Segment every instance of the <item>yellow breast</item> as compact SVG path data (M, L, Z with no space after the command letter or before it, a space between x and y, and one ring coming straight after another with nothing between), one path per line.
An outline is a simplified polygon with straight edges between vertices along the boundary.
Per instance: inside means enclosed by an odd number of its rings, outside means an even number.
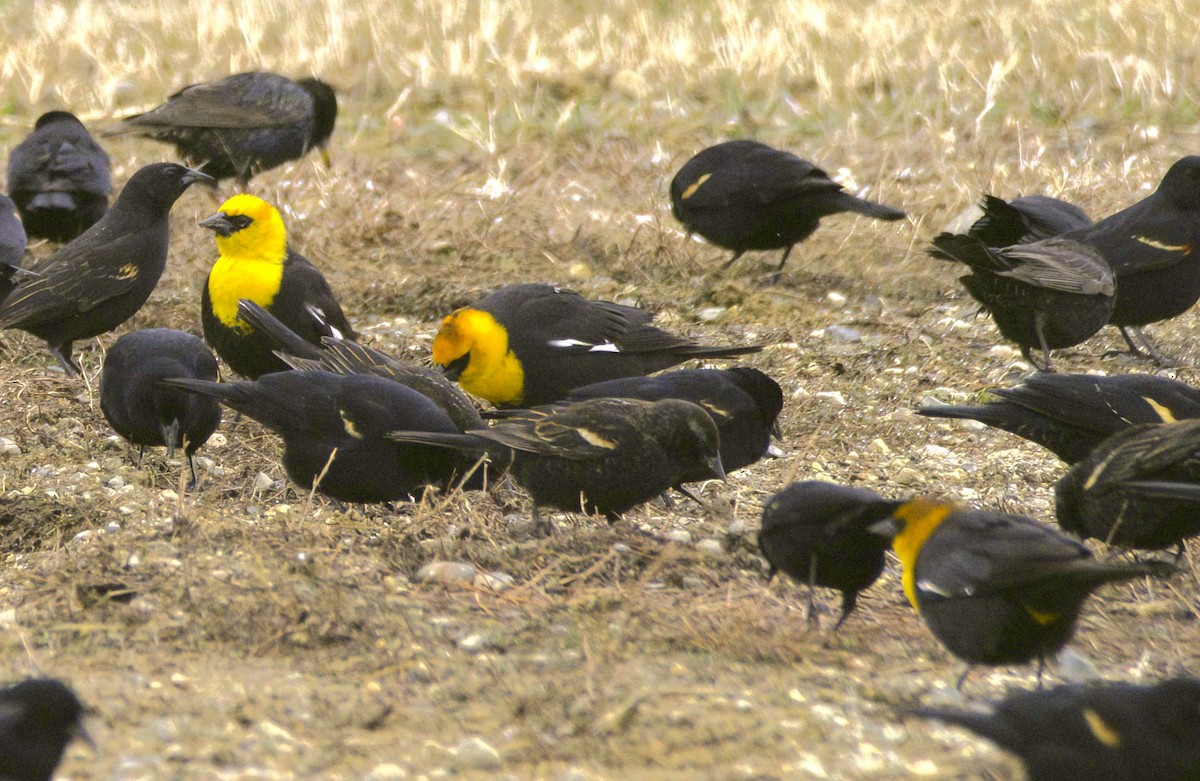
M214 316L225 326L246 332L251 329L237 314L239 299L248 299L265 308L270 307L280 289L284 268L284 263L251 258L236 258L223 255L214 265L209 275L208 288Z

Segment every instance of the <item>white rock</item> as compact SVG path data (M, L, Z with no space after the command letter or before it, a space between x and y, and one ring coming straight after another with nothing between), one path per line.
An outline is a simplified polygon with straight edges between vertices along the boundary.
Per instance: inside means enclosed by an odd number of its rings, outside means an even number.
M713 555L724 554L724 547L720 539L711 538L705 538L699 541L696 546L697 550L706 554Z
M741 536L747 533L749 526L745 521L740 520L736 520L731 522L728 528L728 533L735 536Z
M377 766L368 772L363 781L398 781L409 777L409 773L403 768L394 764L386 763Z
M934 444L927 444L923 449L923 454L928 457L939 458L945 458L951 455L951 452L948 448Z
M667 532L663 537L668 541L683 544L689 544L692 540L692 535L687 530L679 529L674 529Z
M456 767L487 771L499 770L502 766L502 760L498 751L479 737L472 737L464 740L452 750L451 757Z
M473 580L473 585L482 589L488 589L498 592L504 591L512 587L515 583L514 578L510 575L501 571L495 571L491 572L481 572L476 575Z
M841 305L845 304L847 300L846 296L836 291L831 291L826 295L826 300L835 305Z
M126 482L121 476L114 476L106 482L107 487L114 489L118 489L125 486Z
M269 489L274 485L274 480L264 472L259 472L254 481L253 487L255 491L261 492Z
M843 394L839 391L821 391L814 394L818 398L826 399L840 406L846 406L847 402Z
M420 582L428 581L444 583L456 582L467 583L472 583L478 573L478 569L472 564L464 562L434 561L426 564L418 570L413 580Z
M495 643L486 635L477 633L473 633L464 637L458 641L459 648L465 652L473 654L479 653L493 647Z
M13 439L0 437L0 455L20 455L22 451L18 444Z
M703 322L710 322L715 320L722 316L727 311L725 307L710 307L699 310L696 314L697 318Z
M1020 351L1006 345L1001 344L992 346L987 352L988 355L1003 360L1009 360L1020 357Z

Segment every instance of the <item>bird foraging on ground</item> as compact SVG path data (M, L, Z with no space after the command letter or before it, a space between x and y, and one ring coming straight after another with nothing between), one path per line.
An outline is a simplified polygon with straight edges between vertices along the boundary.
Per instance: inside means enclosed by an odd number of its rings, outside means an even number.
M31 134L11 152L8 168L8 191L20 211L27 235L62 242L70 241L97 222L107 211L112 188L109 157L75 116L65 111L51 111L39 117Z
M476 461L444 448L396 442L386 436L389 431L402 430L456 434L459 429L435 403L422 394L396 382L371 375L342 375L318 371L287 371L268 374L254 381L220 383L189 379L166 379L159 384L217 398L225 405L263 424L284 439L283 466L289 478L304 490L310 490L318 480L317 491L340 501L372 503L420 498L426 486L447 487L469 472Z
M1075 345L1089 338L1108 322L1114 306L1116 289L1112 270L1095 250L1076 241L1055 237L1005 248L991 248L972 236L942 233L934 238L930 254L934 257L963 263L972 271L959 280L983 309L991 313L1002 335L1019 345L1023 356L1038 369L1052 371L1051 350ZM1039 367L1030 354L1033 346L1042 350L1045 364Z
M1086 538L1095 538L1110 544L1135 548L1158 549L1176 546L1182 551L1183 540L1200 534L1200 418L1171 423L1150 423L1133 426L1104 440L1060 479L1056 487L1056 513L1059 524L1066 530Z
M1083 601L1095 590L1106 583L1172 571L1170 566L1159 562L1124 564L1097 561L1080 541L1024 516L963 508L948 502L917 498L899 506L890 518L871 528L877 532L894 536L892 546L903 567L902 583L906 596L930 629L949 651L970 665L1022 664L1037 658L1039 682L1046 657L1055 654L1071 639Z
M448 378L457 380L465 390L500 407L534 406L561 400L574 388L605 380L649 374L694 358L723 358L758 352L762 346L730 347L705 346L650 325L654 314L631 306L582 298L578 293L545 284L517 284L505 286L471 306L460 308L444 318L432 346L433 362L443 367Z
M752 367L736 366L726 369L684 369L665 372L654 376L620 378L573 389L567 397L568 401L603 397L636 398L653 401L669 398L683 399L700 405L713 419L719 430L721 461L727 474L755 463L772 452L771 436L779 436L777 419L783 407L783 390L771 377Z
M674 398L653 402L634 399L603 398L561 403L527 410L505 418L489 428L448 435L398 430L389 435L401 442L427 443L458 449L472 455L487 454L494 463L508 464L511 475L531 494L536 520L539 506L550 506L565 511L604 515L611 523L630 509L697 477L725 479L719 451L719 433L710 416L696 404Z
M994 399L980 405L928 405L917 409L918 414L931 417L972 419L1014 434L1047 448L1069 465L1085 458L1098 445L1110 436L1138 423L1169 422L1200 417L1200 390L1168 378L1145 374L1105 376L1039 373L1029 376L1022 385L990 391Z
M708 147L689 159L674 177L669 188L672 212L689 233L698 234L713 244L735 253L721 268L726 269L748 250L783 250L783 255L770 280L777 280L794 245L812 235L823 217L846 211L888 221L905 218L905 211L852 196L814 165L790 153L750 140L733 140Z
M316 146L328 166L328 143L337 119L336 93L328 84L312 77L294 81L270 72L249 72L233 75L214 82L191 85L170 96L165 103L151 111L125 118L121 127L110 134L131 133L174 145L182 157L217 180L235 177L243 189L254 175L301 157Z
M1183 676L1151 685L1114 682L1062 686L1038 691L1012 691L988 712L950 708L922 707L909 710L908 714L966 728L1021 758L1029 781L1182 781L1200 778L1200 680Z
M352 340L356 337L322 273L305 258L289 247L282 217L272 205L254 195L238 194L225 201L218 212L198 224L214 232L219 256L208 276L201 296L201 318L205 339L234 372L251 379L290 368L273 351L276 346L272 339L254 329L237 314L241 299L253 301L303 339L317 346L325 336Z
M28 272L20 268L27 245L27 237L13 201L6 196L0 195L0 302L9 293L21 275L28 275Z
M1155 192L1139 202L1088 227L1065 233L1063 238L1083 243L1095 249L1111 267L1117 282L1116 303L1108 321L1119 328L1133 353L1145 352L1161 364L1169 360L1157 351L1141 331L1144 325L1176 317L1189 309L1200 299L1200 156L1183 157L1171 166Z
M76 737L93 744L83 725L84 706L68 686L57 680L41 678L25 680L0 690L0 779L7 781L50 781L69 743Z
M187 378L210 381L218 380L218 362L200 338L181 331L160 328L140 330L124 335L107 351L100 378L100 407L104 416L121 437L139 448L139 461L145 446L166 446L169 457L173 457L175 448L182 447L187 458L193 486L197 479L192 457L215 431L221 420L220 406L216 399L161 385L157 381L166 378Z
M460 430L483 428L486 424L471 400L452 382L441 373L425 366L398 360L382 352L349 340L323 337L320 347L308 342L254 302L243 299L238 306L239 316L257 331L270 338L275 346L275 352L290 368L303 371L325 371L343 375L371 374L401 383L427 396L442 408Z
M840 627L856 606L858 593L875 582L882 571L889 541L868 529L886 518L904 502L886 499L867 489L844 486L818 481L804 481L791 484L771 497L764 507L758 544L770 567L768 581L779 571L809 586L808 615L810 623L816 622L813 604L813 588L818 585L839 590L843 594L842 611L834 631Z
M31 274L22 279L0 303L0 329L20 328L46 341L49 348L69 376L78 376L80 370L71 357L73 341L94 337L117 327L138 311L155 288L165 267L169 240L168 213L179 196L194 182L211 180L206 175L172 163L156 163L140 169L128 181L110 210L95 225L45 260L28 268Z
M980 240L987 246L995 248L1030 243L1057 236L1070 231L1091 226L1093 222L1081 208L1073 204L1051 197L1039 195L1020 196L1008 201L985 194L980 207L984 213L968 230L967 235Z

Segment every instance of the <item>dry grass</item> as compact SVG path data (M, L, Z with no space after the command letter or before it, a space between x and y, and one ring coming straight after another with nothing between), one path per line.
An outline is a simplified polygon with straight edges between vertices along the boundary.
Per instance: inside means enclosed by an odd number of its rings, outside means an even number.
M762 501L790 479L819 478L871 485L892 496L927 490L1049 519L1059 463L1006 435L915 418L909 410L927 394L970 393L1020 377L987 319L973 319L951 269L923 256L926 240L986 190L1060 194L1101 215L1139 198L1195 140L1197 85L1191 14L1184 3L996 2L790 2L630 3L466 2L410 3L256 0L200 4L136 1L0 3L8 44L0 56L0 154L6 154L45 109L70 107L99 129L189 83L252 67L323 76L341 89L332 172L306 160L255 179L253 190L283 207L294 245L324 268L346 309L376 347L423 359L437 317L504 281L560 281L595 297L628 298L662 311L662 323L713 340L778 342L752 361L785 385L785 457L704 488L705 506L645 507L614 527L564 516L557 538L532 538L524 499L511 489L393 508L341 508L282 485L255 491L259 471L282 481L276 440L249 421L225 424L198 491L179 494L180 465L153 453L139 471L99 416L94 381L101 357L94 345L81 356L92 382L71 383L52 373L36 340L6 333L0 352L5 394L0 431L23 451L0 459L0 638L6 679L37 669L69 678L95 708L100 750L73 749L64 770L69 778L361 778L387 762L400 769L379 779L446 775L565 779L573 766L593 778L1014 778L1013 763L954 732L900 723L893 710L951 685L959 669L901 602L894 572L863 597L861 610L835 638L805 629L802 589L780 582L765 590L752 542ZM772 258L746 257L726 276L712 273L725 253L684 239L665 203L666 182L684 159L705 144L751 135L817 161L853 190L908 208L913 219L897 225L835 217L797 251L782 285L764 290L756 281ZM1163 586L1111 589L1087 610L1074 646L1111 678L1153 678L1197 665L1196 581L1185 576ZM213 256L211 237L193 227L215 204L193 191L175 207L170 268L148 306L122 330L161 324L198 331L198 290ZM452 558L512 574L516 586L504 592L413 583L421 564ZM1146 366L1100 357L1116 340L1106 333L1056 358L1064 370L1142 371ZM119 181L169 149L120 138L107 143ZM1192 313L1155 330L1165 348L1195 359L1200 323ZM476 734L502 752L504 771L473 770L449 748ZM1031 681L1027 669L975 676L967 693L982 698ZM670 527L725 541L726 553L711 556L657 536ZM839 343L818 330L837 323L861 331L862 341ZM725 307L711 322L696 313Z

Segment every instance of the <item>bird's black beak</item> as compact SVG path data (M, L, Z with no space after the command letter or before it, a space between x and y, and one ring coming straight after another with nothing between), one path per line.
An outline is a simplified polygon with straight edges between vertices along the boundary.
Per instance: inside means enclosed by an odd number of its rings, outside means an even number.
M468 352L441 368L443 373L446 378L452 381L457 381L469 365L470 357L470 353Z
M710 469L713 477L720 480L725 481L728 479L718 452L710 459L706 460L706 463Z
M199 182L211 183L215 183L216 180L211 176L193 169L188 169L181 179L184 184L189 185Z
M222 237L230 237L234 232L234 228L223 211L217 213L199 222L198 226L211 230L218 235Z
M167 451L168 458L173 458L179 434L180 422L177 417L169 424L161 426L161 431Z

